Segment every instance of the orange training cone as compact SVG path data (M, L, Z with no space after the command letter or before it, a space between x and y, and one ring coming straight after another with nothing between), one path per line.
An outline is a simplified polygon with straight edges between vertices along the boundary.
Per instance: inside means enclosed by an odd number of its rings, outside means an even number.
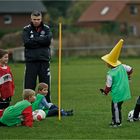
M107 63L114 67L118 66L120 64L122 63L118 60L118 59L120 55L121 49L124 41L122 40L124 39L120 39L120 40L112 50L109 54L105 55L102 57L100 58L103 60Z

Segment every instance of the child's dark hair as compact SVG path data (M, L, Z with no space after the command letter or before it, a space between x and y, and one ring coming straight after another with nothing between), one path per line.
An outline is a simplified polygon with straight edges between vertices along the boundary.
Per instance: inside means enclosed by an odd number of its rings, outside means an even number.
M42 13L40 11L34 10L33 12L32 10L31 16L42 16Z
M39 83L37 87L38 92L39 91L41 91L45 88L48 88L48 85L45 83Z
M0 50L0 59L6 54L8 54L8 51L1 49Z

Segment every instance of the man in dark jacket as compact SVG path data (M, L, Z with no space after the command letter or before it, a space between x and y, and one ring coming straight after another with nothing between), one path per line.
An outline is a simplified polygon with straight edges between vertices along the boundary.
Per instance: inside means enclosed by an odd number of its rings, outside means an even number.
M50 51L50 46L52 38L52 34L49 27L43 23L42 19L42 15L41 12L37 11L33 11L31 14L31 23L23 28L23 40L25 48L25 63L26 61L25 75L24 88L27 89L31 89L35 90L37 79L38 76L39 83L42 82L48 84L49 88L48 94L46 97L47 101L50 102L51 102L50 95L50 60L51 56Z

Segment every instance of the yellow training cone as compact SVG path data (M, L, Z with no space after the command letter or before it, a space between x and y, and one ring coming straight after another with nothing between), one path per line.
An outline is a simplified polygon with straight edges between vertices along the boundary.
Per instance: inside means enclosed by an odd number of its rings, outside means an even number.
M122 63L117 59L119 58L121 49L124 41L122 40L124 39L120 39L120 40L112 50L109 54L105 55L102 57L100 58L103 60L107 63L111 65L112 66L116 67L117 66Z

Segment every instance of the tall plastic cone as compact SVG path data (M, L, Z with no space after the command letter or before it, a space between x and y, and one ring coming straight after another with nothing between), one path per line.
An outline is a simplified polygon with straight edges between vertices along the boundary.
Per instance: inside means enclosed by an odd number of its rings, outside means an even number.
M123 39L120 39L120 40L112 50L109 54L105 55L102 57L100 58L103 60L107 63L115 67L119 65L120 64L122 63L118 60L118 59L120 55L121 49L123 45L123 41L124 43Z

